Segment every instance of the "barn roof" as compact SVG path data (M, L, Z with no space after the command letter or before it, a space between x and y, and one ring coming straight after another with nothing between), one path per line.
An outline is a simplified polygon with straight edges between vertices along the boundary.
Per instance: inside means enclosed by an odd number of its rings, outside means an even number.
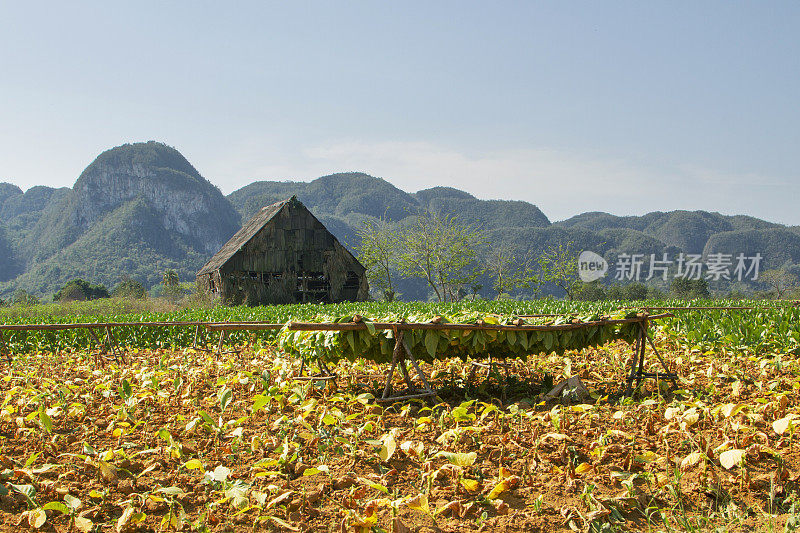
M219 269L264 227L292 198L290 198L264 207L249 220L200 270L197 275L205 274Z

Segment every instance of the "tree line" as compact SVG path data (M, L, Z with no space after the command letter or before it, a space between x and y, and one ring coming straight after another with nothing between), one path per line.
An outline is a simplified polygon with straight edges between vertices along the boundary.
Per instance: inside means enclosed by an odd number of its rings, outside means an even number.
M371 288L381 298L389 302L398 298L397 283L400 278L424 280L433 298L441 302L450 302L468 298L476 298L483 288L482 282L490 280L493 298L509 297L514 294L535 297L548 288L570 300L635 300L671 298L683 299L708 298L714 296L706 279L675 278L661 289L638 282L625 284L617 283L604 284L599 281L584 283L578 279L578 253L572 242L552 244L536 255L529 251L521 254L500 243L489 242L477 227L463 222L457 215L423 210L409 223L392 223L382 217L365 219L357 230L359 244L355 247L359 259L366 268ZM784 298L800 296L800 279L787 269L772 269L762 272L759 280L760 290L746 292L735 288L722 295L728 298Z
M437 301L451 302L477 296L484 286L478 280L489 277L495 297L500 298L521 290L536 295L546 283L550 283L562 290L567 298L573 299L579 283L577 276L577 257L570 244L553 245L536 257L529 253L521 256L504 246L489 242L475 226L463 223L457 215L440 213L423 209L410 223L392 224L384 218L366 219L356 231L360 241L356 248L358 258L366 268L369 284L384 300L391 301L398 297L397 282L399 278L414 278L423 280Z
M76 278L65 283L52 297L53 302L87 301L113 297L117 298L146 299L149 293L142 283L125 275L111 291L103 284L94 284L81 278ZM164 297L172 303L177 303L178 299L187 294L186 288L182 286L179 276L175 270L169 269L163 273L162 283L155 288L156 296ZM8 303L0 299L0 305L32 306L42 303L38 297L23 289L19 289L13 293Z

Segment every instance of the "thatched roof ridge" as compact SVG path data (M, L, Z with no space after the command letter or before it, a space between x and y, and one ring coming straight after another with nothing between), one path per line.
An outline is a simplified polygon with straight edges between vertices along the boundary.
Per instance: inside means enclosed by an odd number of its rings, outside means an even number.
M264 207L249 220L201 269L197 275L209 273L219 269L248 242L289 202L296 197L293 197Z

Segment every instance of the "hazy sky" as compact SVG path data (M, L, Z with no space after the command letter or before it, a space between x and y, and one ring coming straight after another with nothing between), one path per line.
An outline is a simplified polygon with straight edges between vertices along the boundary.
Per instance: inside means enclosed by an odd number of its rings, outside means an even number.
M752 215L787 224L800 225L800 2L530 2L381 2L72 2L32 3L0 0L0 179L27 188L34 185L71 186L84 167L104 150L126 142L159 140L177 148L207 178L227 193L255 180L309 180L332 172L356 170L380 176L409 192L438 185L456 186L482 198L522 199L535 203L554 221L588 210L633 215L655 210L698 209Z

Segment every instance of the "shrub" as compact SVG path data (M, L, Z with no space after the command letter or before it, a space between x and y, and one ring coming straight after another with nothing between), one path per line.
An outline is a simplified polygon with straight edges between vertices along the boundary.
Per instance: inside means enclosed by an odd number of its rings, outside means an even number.
M121 298L142 299L146 298L147 292L143 284L133 279L127 277L122 279L118 285L112 290L112 296Z
M106 287L100 284L94 285L80 278L77 278L66 283L54 296L52 300L61 302L70 301L75 301L92 300L102 298L107 298L110 296Z
M34 295L29 293L23 289L19 289L14 293L13 298L13 304L17 306L27 306L38 305L40 302L39 298Z
M681 299L709 298L710 296L707 280L703 279L698 279L694 280L683 278L675 278L670 285L670 296Z
M575 293L575 299L579 301L600 301L607 298L606 292L601 284L597 281L586 283L582 283L578 287Z

